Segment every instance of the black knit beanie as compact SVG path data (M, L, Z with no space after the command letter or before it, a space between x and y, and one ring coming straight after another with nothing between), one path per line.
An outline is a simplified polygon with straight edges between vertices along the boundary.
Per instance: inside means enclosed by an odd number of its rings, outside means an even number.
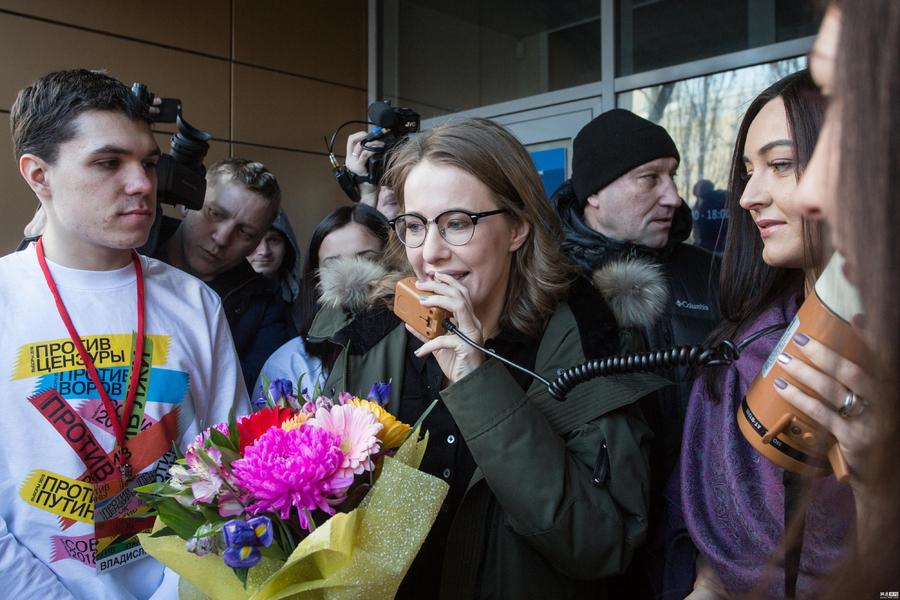
M586 199L632 169L658 158L673 157L680 162L680 156L674 142L665 129L624 109L613 109L597 117L580 130L573 142L573 156L572 183L578 200L583 203Z

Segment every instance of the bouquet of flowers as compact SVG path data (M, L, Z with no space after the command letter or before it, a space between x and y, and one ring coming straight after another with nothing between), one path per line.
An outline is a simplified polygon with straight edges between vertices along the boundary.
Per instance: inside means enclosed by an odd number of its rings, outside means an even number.
M334 400L318 393L295 395L289 380L274 380L249 416L217 424L202 432L169 470L169 480L136 489L141 498L158 516L154 533L140 535L142 548L181 575L181 597L212 598L216 600L298 598L392 598L431 527L447 491L447 484L418 470L428 439L419 440L419 427L402 423L383 408L391 384L376 384L366 400L343 392Z

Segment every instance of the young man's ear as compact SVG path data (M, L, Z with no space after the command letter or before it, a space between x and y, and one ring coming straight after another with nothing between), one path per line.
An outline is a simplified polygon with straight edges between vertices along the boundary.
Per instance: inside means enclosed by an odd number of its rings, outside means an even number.
M26 153L21 156L19 160L19 170L21 175L26 182L39 199L43 200L50 197L51 192L47 174L49 166L44 160L34 154Z

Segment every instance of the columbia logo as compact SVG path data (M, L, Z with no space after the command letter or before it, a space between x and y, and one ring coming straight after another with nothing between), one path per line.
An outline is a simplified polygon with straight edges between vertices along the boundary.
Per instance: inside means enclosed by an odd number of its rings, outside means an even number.
M709 306L705 304L697 303L692 303L684 300L678 299L675 303L676 307L681 308L692 310L696 310L709 311Z

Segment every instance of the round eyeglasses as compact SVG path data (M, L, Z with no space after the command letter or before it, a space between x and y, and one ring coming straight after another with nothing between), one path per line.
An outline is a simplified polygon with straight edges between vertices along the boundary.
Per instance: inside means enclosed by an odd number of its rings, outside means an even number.
M419 214L411 213L401 214L389 222L401 242L406 246L412 248L420 247L424 243L430 223L435 223L442 238L452 245L459 246L465 245L472 239L476 225L481 218L508 212L507 208L481 212L472 212L460 210L452 210L441 213L434 220L429 220Z

